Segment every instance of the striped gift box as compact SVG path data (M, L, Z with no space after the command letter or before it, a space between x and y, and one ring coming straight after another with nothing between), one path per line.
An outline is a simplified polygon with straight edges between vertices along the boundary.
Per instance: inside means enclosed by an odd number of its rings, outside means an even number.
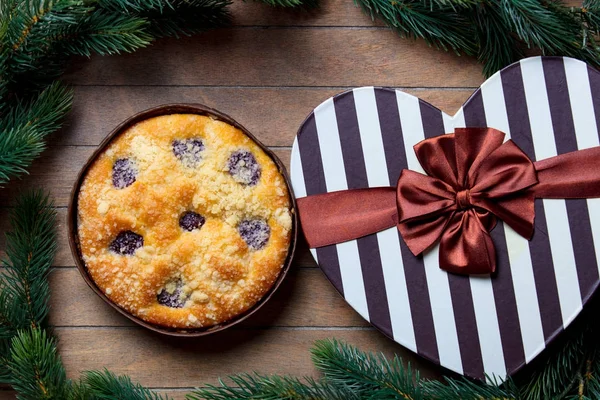
M497 252L497 274L493 276L457 276L438 269L438 245L419 257L414 257L395 228L348 242L311 250L313 256L330 281L350 305L364 318L390 338L416 353L446 368L473 378L484 379L486 375L502 379L513 374L533 359L574 320L599 284L600 228L600 199L578 200L543 200L535 202L535 232L531 241L526 240L500 221L491 233ZM453 131L455 127L494 127L504 132L533 160L599 145L600 107L600 73L579 60L559 57L535 57L522 60L495 74L477 90L454 116L447 115L428 103L399 90L365 87L347 91L325 101L311 113L301 127L292 149L291 180L297 197L347 189L395 185L401 170L405 168L423 172L411 147L421 140Z

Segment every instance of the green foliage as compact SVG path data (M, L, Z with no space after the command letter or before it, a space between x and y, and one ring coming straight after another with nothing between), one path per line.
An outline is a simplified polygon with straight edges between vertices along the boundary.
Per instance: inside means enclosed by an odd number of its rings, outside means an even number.
M296 7L301 7L307 9L315 8L319 6L319 0L257 0L272 6L289 8Z
M222 379L219 386L209 385L205 388L198 389L185 397L190 400L226 400L230 399L275 400L314 400L318 399L341 400L357 400L362 398L346 386L333 383L326 380L319 381L309 378L300 379L286 376L263 376L256 374L239 374L228 378L234 385L228 385Z
M79 398L89 400L119 400L123 399L132 400L169 400L170 398L166 396L162 396L145 388L138 384L133 383L129 377L125 376L117 376L107 370L101 371L90 371L84 372L76 396Z
M70 110L72 99L72 92L57 82L40 93L38 97L26 102L14 102L0 120L0 187L7 183L12 176L16 176L22 173L27 173L26 169L34 159L38 157L45 148L45 137L59 129L63 118Z
M12 339L11 356L8 366L11 376L11 385L17 392L17 399L55 400L60 399L67 399L70 392L70 385L66 378L66 374L60 358L57 353L55 340L47 336L46 331L36 328L21 331Z
M582 7L565 7L559 0L354 0L373 18L378 17L402 36L412 38L421 38L431 45L444 50L451 50L459 54L476 55L483 68L484 75L488 76L522 57L523 48L538 49L543 55L560 55L578 58L600 67L600 50L596 44L595 36L599 34L600 22L600 2L596 0L585 0Z
M501 387L497 382L494 384L483 384L472 381L465 378L459 379L455 379L445 378L444 382L438 381L429 381L423 382L423 389L427 399L438 400L480 400L484 399L495 400L515 400L520 399L518 390L510 380Z
M510 64L516 60L521 59L523 55L502 13L501 6L497 3L485 3L477 7L473 11L473 17L476 22L475 25L477 32L477 40L480 45L477 56L478 60L483 66L483 72L485 76L490 76L497 71Z
M453 5L446 5L449 1L441 2L437 7L433 7L426 2L418 0L411 1L401 0L355 0L372 19L376 17L381 18L402 37L415 38L421 38L431 45L444 50L454 50L457 54L463 52L469 55L475 55L477 51L476 43L474 39L475 33L469 19L456 11Z
M15 336L19 330L40 327L47 316L48 310L47 302L49 295L49 289L47 278L57 247L54 228L55 218L55 212L48 197L41 192L32 192L19 197L16 206L11 210L10 220L12 231L6 233L6 259L1 262L5 272L0 276L0 338L9 339Z
M131 52L148 45L157 37L188 35L229 23L229 15L226 7L230 0L1 0L0 5L0 188L12 178L23 174L31 163L45 148L44 139L51 133L59 129L62 118L68 113L72 99L71 93L55 81L63 72L70 57L74 55L89 56L93 54L106 55Z
M419 372L413 373L409 365L405 367L400 358L395 357L390 361L381 354L369 354L361 351L354 347L335 340L317 341L312 351L313 362L319 371L323 374L326 381L332 384L350 388L355 393L362 399L374 398L385 399L408 398L414 400L424 399L420 384Z

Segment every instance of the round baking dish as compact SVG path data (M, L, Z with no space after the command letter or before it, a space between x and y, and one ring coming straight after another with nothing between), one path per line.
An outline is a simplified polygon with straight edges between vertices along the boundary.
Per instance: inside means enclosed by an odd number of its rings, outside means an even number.
M79 173L71 193L68 209L68 230L70 247L77 267L88 286L101 298L114 309L137 324L156 332L167 335L182 337L199 337L224 330L244 320L261 308L270 298L280 285L289 270L294 255L297 239L298 225L295 200L290 182L284 166L277 156L259 141L245 128L229 116L201 104L167 104L143 111L127 119L113 130L103 141L87 161ZM292 227L290 243L287 256L278 277L268 292L255 304L248 310L228 321L205 328L181 329L174 329L147 322L129 313L110 300L98 287L90 275L81 254L77 227L79 191L88 170L95 160L114 139L133 125L147 119L168 114L194 114L206 116L225 122L239 129L252 140L274 161L285 181L290 197L290 203L292 219Z

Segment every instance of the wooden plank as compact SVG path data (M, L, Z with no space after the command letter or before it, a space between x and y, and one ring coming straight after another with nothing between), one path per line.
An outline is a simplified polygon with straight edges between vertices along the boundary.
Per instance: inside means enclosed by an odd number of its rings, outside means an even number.
M401 39L393 31L385 29L323 28L231 28L212 31L193 38L160 40L152 47L117 57L94 57L90 60L82 59L73 63L66 77L70 83L88 85L209 85L276 86L362 86L366 85L412 87L478 87L483 80L480 67L474 58L464 57L430 48L424 42Z
M56 227L58 248L53 265L60 267L70 267L75 266L68 243L67 230L67 224L66 220L67 216L67 211L65 207L57 209ZM298 242L294 265L294 267L303 268L308 268L317 267L308 249L308 247L302 236ZM6 208L0 208L0 232L7 232L9 229L9 223L8 216L10 209ZM5 256L4 250L6 246L6 239L4 235L0 235L0 258Z
M58 266L75 266L74 262L72 258L68 243L66 223L66 208L56 209L57 215L55 228L57 235L57 242L58 248L55 257L53 265ZM7 208L0 208L0 232L3 233L9 231L10 227L8 215L11 209ZM4 234L0 234L0 258L5 257L6 242L6 238ZM16 196L16 192L11 198L12 199Z
M6 389L8 390L0 390L0 400L15 400L16 398L16 392ZM186 397L181 397L184 398Z
M321 0L319 7L313 10L293 9L274 7L255 1L241 1L237 0L229 7L233 17L233 24L237 26L293 26L297 27L306 26L359 26L363 27L374 26L385 26L379 19L374 21L350 0Z
M29 175L19 180L14 180L8 183L5 189L0 190L0 205L13 205L16 194L29 189L40 188L47 190L54 200L56 207L67 207L72 188L80 169L95 150L96 146L50 146L43 156L35 160L29 170ZM275 153L281 160L288 167L291 150L287 149L274 149ZM0 221L7 218L8 210L0 208Z
M322 327L327 326L346 327L369 326L354 310L352 310L317 268L292 269L282 285L266 305L249 319L240 324L240 327L266 327L270 326L289 327ZM89 289L75 268L53 270L50 277L51 293L50 303L51 309L50 324L56 326L135 326L132 322L119 314L107 305L94 293Z
M128 117L142 110L166 103L201 103L227 113L250 130L264 143L269 146L291 146L294 138L302 122L315 107L328 98L344 90L339 88L289 88L285 89L269 88L226 88L204 87L158 87L120 86L114 87L92 86L90 87L75 87L75 99L73 109L66 124L68 126L52 138L53 145L98 145L111 130ZM417 96L450 114L454 114L474 90L407 90L407 92Z
M357 346L363 350L382 352L388 356L397 354L414 367L422 371L425 376L434 377L439 375L431 370L430 363L418 357L371 328L345 329L321 329L301 330L288 328L228 330L213 336L186 340L161 336L140 328L57 328L60 353L70 378L78 377L80 371L107 368L117 374L129 374L133 380L146 386L163 388L192 387L217 383L217 378L236 373L254 371L264 374L286 374L315 376L316 372L310 360L310 350L315 340L333 337Z

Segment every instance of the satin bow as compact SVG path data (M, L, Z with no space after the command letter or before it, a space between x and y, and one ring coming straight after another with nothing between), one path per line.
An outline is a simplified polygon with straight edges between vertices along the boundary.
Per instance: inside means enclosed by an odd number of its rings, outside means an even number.
M510 140L503 143L505 134L492 128L459 128L452 134L435 137L421 142L414 147L418 159L428 176L409 170L403 170L398 181L397 196L399 219L398 227L409 249L416 255L420 254L440 239L440 264L449 272L472 274L491 273L495 271L496 261L494 246L489 233L496 224L496 217L500 218L522 236L529 239L533 233L534 209L534 193L524 190L538 183L534 163Z
M493 128L457 128L454 133L427 139L414 146L417 157L427 175L408 170L402 171L396 187L381 187L349 190L319 194L297 199L298 209L303 231L310 247L320 247L354 239L397 226L407 246L416 257L440 240L439 268L459 274L488 274L494 272L496 267L495 249L490 234L499 218L525 238L531 239L534 229L534 199L539 198L585 198L600 197L600 146L563 154L533 163L512 140L504 141L505 134Z

